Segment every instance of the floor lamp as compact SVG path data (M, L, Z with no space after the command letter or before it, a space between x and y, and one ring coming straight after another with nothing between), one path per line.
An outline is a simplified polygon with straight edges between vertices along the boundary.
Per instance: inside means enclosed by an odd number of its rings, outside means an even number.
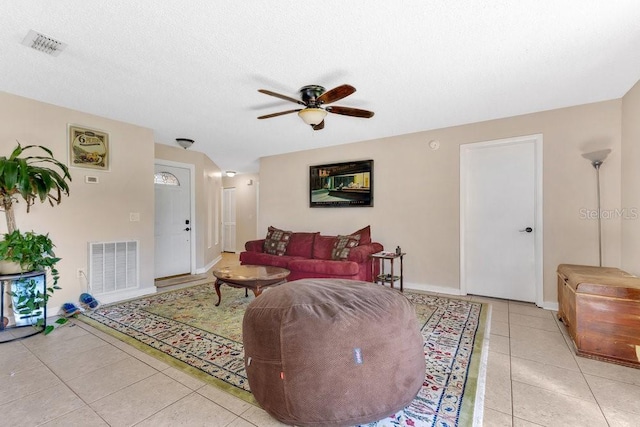
M599 266L602 267L602 240L601 217L601 210L600 187L600 179L599 172L600 168L604 161L611 151L611 149L605 149L588 153L582 154L583 157L590 161L592 165L596 170L597 184L597 192L598 220L598 237L599 259Z

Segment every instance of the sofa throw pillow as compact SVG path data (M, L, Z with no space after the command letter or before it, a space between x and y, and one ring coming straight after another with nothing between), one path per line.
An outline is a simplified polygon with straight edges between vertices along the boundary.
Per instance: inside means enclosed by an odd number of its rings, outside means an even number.
M357 247L359 243L361 236L359 235L354 235L344 236L338 235L332 251L332 260L342 260L347 259L352 248Z
M368 244L372 243L370 225L367 226L359 230L352 233L351 234L352 236L359 235L361 236L359 244L362 245Z
M281 256L284 255L292 233L291 231L286 231L278 229L274 227L270 226L264 243L264 252L273 255Z

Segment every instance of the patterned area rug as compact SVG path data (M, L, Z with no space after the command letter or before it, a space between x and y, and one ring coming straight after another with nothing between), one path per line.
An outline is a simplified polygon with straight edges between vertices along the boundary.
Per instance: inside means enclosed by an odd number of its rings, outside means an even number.
M218 307L213 306L217 299L212 283L158 294L131 301L104 306L92 312L85 313L80 319L120 338L157 357L254 404L244 369L242 338L242 320L246 306L254 298L252 292L247 298L243 289L222 286L222 304ZM485 304L411 292L404 292L415 307L425 343L426 374L422 389L412 403L402 411L367 426L464 426L481 424L488 339L489 306Z

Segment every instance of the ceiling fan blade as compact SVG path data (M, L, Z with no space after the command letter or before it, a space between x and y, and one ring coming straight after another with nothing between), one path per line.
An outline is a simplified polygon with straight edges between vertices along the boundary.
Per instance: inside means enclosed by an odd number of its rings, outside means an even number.
M322 104L328 104L337 101L346 97L354 93L356 90L354 87L346 84L344 84L326 92L317 98L317 101Z
M364 118L370 118L374 116L374 112L366 110L359 109L348 107L333 106L329 106L324 109L331 113L344 115L357 117Z
M318 124L314 126L313 125L313 130L320 130L324 128L324 120L322 121Z
M265 119L279 116L296 112L301 111L301 109L296 109L292 110L284 111L281 112L269 114L267 115L259 116L258 119Z
M280 94L267 90L263 89L259 89L258 92L272 96L285 100L302 105L306 104L300 100L284 95Z

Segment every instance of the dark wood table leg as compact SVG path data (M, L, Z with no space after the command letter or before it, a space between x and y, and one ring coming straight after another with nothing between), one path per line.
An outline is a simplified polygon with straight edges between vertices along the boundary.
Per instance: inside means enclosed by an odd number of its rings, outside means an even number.
M220 287L223 282L221 282L218 278L215 282L214 286L218 297L218 302L214 305L218 307L221 301L221 296Z

